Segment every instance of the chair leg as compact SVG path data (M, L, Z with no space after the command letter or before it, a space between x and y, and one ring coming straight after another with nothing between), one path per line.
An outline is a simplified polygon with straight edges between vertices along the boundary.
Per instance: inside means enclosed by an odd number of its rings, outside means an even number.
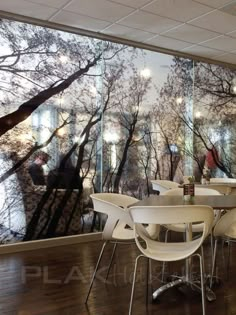
M132 284L131 296L130 300L129 311L129 315L132 315L132 310L133 302L134 292L135 286L136 276L138 261L140 257L145 257L144 255L140 255L136 257L134 271L133 279Z
M215 241L213 255L212 267L211 272L210 284L210 288L212 288L214 274L215 268L216 259L217 245L217 238Z
M105 246L107 245L107 241L105 242L104 243L100 252L100 254L95 268L90 284L88 292L86 298L85 303L86 305L88 300L93 284L96 274L97 271L102 257L104 252Z
M211 231L210 235L211 247L211 251L212 265L213 263L214 249L214 245L213 234Z
M113 261L115 252L117 247L117 243L115 243L113 249L113 250L110 261L106 275L105 281L106 279L106 282L109 275L110 269Z
M147 263L146 279L146 305L148 305L148 301L149 285L149 275L150 277L150 281L151 279L151 259L148 258Z
M151 293L153 291L152 282L152 261L153 260L149 259L149 283L151 286Z
M228 244L228 253L227 257L228 255L227 260L227 281L229 278L229 274L230 260L230 254L231 250L230 252L231 247L231 243L229 239Z
M202 262L203 268L204 280L205 278L206 273L205 270L205 262L204 249L202 245L201 248L201 252Z
M201 282L201 287L202 303L202 314L205 315L205 299L206 301L205 294L205 288L204 273L204 269L202 256L199 254L197 254L195 255L199 257L200 270Z
M163 283L164 282L165 272L165 268L166 262L163 261L162 266L162 271L161 282ZM168 240L168 234L169 230L167 229L165 233L165 244Z

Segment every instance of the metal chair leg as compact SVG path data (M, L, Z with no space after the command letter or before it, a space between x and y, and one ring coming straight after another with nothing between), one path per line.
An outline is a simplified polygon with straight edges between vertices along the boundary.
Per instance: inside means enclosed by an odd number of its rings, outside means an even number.
M216 258L217 246L217 242L218 242L216 238L214 246L213 258L212 265L211 275L210 282L210 288L212 288L214 274L215 268Z
M205 278L206 273L205 270L205 260L204 249L202 245L201 248L201 254L202 260L203 268L204 280Z
M113 249L113 250L110 261L106 275L105 279L106 281L109 275L110 270L114 257L115 252L117 247L117 243L115 243Z
M131 295L129 309L129 315L132 315L132 311L133 301L135 286L136 276L138 261L140 257L145 257L144 255L140 255L136 257L134 271L132 286Z
M199 254L197 254L195 255L199 257L200 270L201 282L201 287L202 303L202 314L205 315L205 299L206 301L205 295L204 274L204 269L202 256Z
M210 235L211 247L211 253L212 265L213 263L214 249L214 245L213 234L212 231Z
M164 280L165 272L165 268L166 262L163 261L162 266L162 272L161 281L163 284ZM167 229L165 233L165 244L168 240L168 236L169 230Z
M148 301L149 285L149 277L151 266L151 259L148 258L147 263L146 278L146 305L148 305Z
M100 254L95 268L90 284L88 292L86 298L85 303L86 305L88 300L93 284L96 274L97 271L102 257L104 252L104 249L107 244L107 240L106 243L105 241L100 252Z
M151 293L153 291L152 282L152 261L153 260L149 259L149 283L151 286Z
M228 255L227 260L227 281L229 278L229 274L230 260L230 254L231 250L230 252L231 247L231 243L229 239L228 244L228 253L227 257Z

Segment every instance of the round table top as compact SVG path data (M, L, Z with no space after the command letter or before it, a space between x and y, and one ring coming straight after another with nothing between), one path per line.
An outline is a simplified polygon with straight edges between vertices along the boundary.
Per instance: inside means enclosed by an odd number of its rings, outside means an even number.
M136 206L166 206L189 205L206 205L210 206L214 209L225 210L229 210L235 208L236 208L236 195L227 195L203 196L197 195L193 197L190 201L184 201L183 196L163 195L153 195L151 196L146 198L134 204Z

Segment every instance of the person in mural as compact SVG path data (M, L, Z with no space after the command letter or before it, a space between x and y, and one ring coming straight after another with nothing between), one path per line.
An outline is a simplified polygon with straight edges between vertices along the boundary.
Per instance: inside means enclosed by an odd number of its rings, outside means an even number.
M61 154L59 161L59 163L57 167L49 172L47 180L47 186L49 189L52 188L73 189L80 189L82 188L80 175L76 174L76 170L70 157L63 162L64 158L65 160L65 155Z
M34 161L30 164L28 169L29 173L30 174L34 184L37 185L46 185L46 182L43 168L42 166L46 164L50 158L49 154L43 151L39 151L35 154L34 159Z
M216 175L217 167L217 161L219 161L219 155L217 150L215 146L213 145L212 149L207 151L206 158L206 164L205 162L206 167L210 172L211 177L214 177Z

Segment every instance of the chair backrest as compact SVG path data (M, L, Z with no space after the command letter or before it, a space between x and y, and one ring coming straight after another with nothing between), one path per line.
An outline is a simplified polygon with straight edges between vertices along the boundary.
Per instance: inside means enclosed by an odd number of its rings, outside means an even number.
M114 229L119 221L123 222L133 228L133 222L130 216L129 211L127 211L128 206L136 203L139 199L125 195L113 193L96 193L89 195L92 199L95 211L102 213L107 214L108 217L103 230L103 239L108 240L112 240L112 236Z
M205 195L209 196L212 195L212 196L216 195L220 195L222 194L218 191L210 188L205 188L195 187L195 195L203 196ZM183 188L176 188L178 189L173 189L165 192L161 195L183 195ZM221 211L217 210L214 210L214 219L212 227L214 226L219 219L221 214ZM199 223L198 226L200 227Z
M179 185L180 184L172 181L166 180L151 180L153 190L159 191L161 193L170 189L177 188Z
M236 183L236 179L234 178L210 178L210 183L217 183L221 184L222 183L227 183L225 184L230 183Z
M232 188L225 183L219 184L212 183L209 185L210 189L216 190L221 194L225 195L229 195L231 192Z
M215 226L214 229L213 233L215 237L229 235L231 234L231 237L235 237L236 239L236 233L232 231L234 230L235 232L236 214L236 209L233 209L224 214L218 221ZM233 233L234 235L234 236L232 235Z
M205 188L195 187L195 195L221 195L219 191L213 189L207 188ZM175 188L162 193L162 195L183 195L183 188Z
M168 243L162 243L162 246L167 246L167 254L165 257L157 254L159 252L154 250L155 242L160 243L159 241L155 241L151 240L149 236L143 227L143 224L147 224L152 223L161 225L172 224L186 224L190 223L203 222L203 231L199 238L189 242L192 246L189 246L189 251L181 253L180 252L181 260L189 256L197 250L197 249L202 243L208 234L210 230L214 217L213 210L210 206L186 205L181 206L136 206L130 207L130 213L132 218L134 222L135 238L136 243L141 252L147 256L154 259L164 261L168 261ZM145 247L140 240L141 238L145 243ZM178 246L182 243L177 241L176 246Z

